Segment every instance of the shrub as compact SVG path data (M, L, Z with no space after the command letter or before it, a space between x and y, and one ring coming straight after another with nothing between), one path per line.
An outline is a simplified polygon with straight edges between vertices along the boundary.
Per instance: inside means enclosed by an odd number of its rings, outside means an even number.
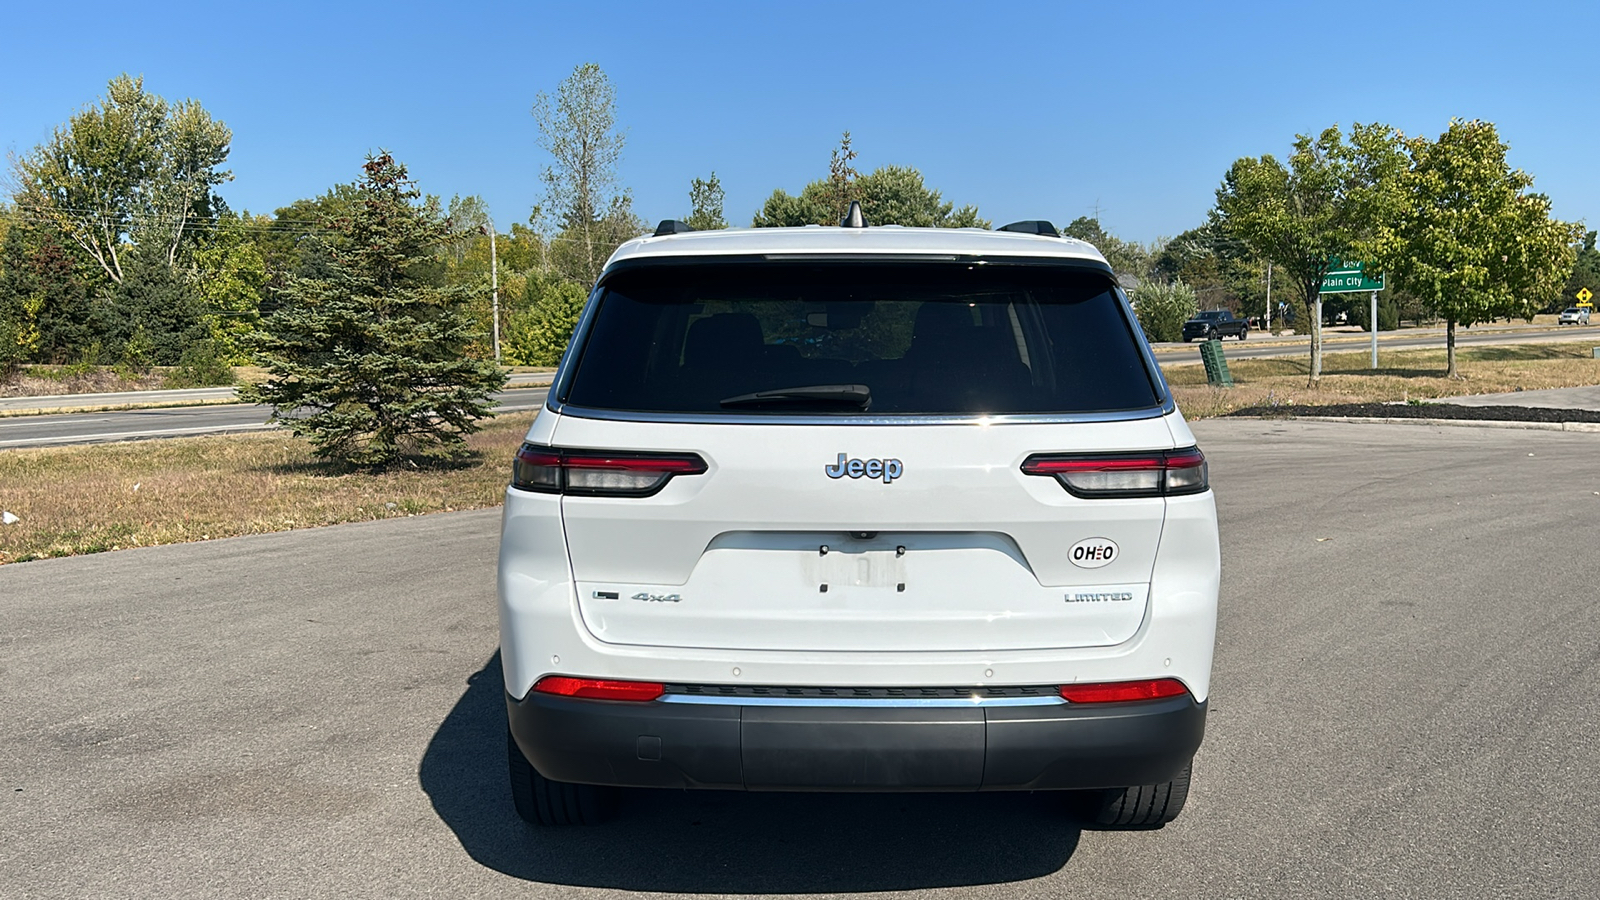
M528 278L524 309L513 314L507 324L506 344L508 362L521 365L555 366L564 353L587 299L584 287L577 282L554 278Z
M217 341L208 339L191 342L184 350L177 367L165 377L163 387L168 388L191 388L233 384L235 380L234 372L224 355L223 349Z
M1136 288L1131 298L1140 324L1148 340L1152 342L1176 341L1182 339L1182 325L1198 311L1195 291L1180 280L1165 284L1146 280Z
M0 385L10 381L16 374L26 355L27 350L23 326L15 317L6 315L4 311L0 309Z

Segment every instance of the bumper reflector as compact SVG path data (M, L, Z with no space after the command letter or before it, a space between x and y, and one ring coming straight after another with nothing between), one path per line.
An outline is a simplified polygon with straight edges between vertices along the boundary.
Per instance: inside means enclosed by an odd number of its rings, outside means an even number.
M1187 688L1180 680L1170 678L1137 681L1069 684L1060 686L1060 695L1071 703L1092 703L1125 702L1158 699L1187 694Z
M626 701L651 701L661 696L665 690L664 685L659 683L590 679L561 676L546 676L535 684L533 690L541 693L569 697Z

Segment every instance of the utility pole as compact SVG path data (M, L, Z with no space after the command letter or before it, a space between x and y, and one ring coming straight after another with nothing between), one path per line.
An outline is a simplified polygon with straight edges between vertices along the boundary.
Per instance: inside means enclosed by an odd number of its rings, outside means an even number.
M1269 261L1267 269L1266 280L1266 303L1265 330L1268 335L1271 336L1272 304L1272 263Z
M1369 328L1371 332L1371 368L1375 371L1378 367L1378 291L1371 292Z
M500 329L498 291L498 275L496 237L496 229L491 219L487 227L487 231L491 241L492 316L493 320L492 329L494 358L497 365L501 363ZM480 232L484 230L480 226Z

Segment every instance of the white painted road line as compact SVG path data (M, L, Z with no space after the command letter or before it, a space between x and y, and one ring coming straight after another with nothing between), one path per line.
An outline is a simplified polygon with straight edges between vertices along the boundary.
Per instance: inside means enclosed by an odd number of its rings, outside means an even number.
M37 427L37 419L33 417L19 417L11 420L0 420L0 428L33 427ZM74 414L74 422L82 422L89 423L110 421L109 417L91 418L83 414Z
M268 423L244 423L238 424L159 429L154 430L71 435L11 440L0 440L0 447L17 444L43 445L50 444L64 444L126 440L144 437L166 437L235 431L275 429L279 425Z

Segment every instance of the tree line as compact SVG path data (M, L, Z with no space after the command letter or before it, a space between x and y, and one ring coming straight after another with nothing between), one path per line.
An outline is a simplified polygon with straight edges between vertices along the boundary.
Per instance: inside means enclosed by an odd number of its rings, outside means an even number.
M328 455L370 462L393 458L407 444L455 450L496 381L492 283L499 283L500 362L516 365L556 364L604 262L619 244L647 231L617 170L627 141L616 117L615 88L598 65L585 64L531 105L543 153L542 194L527 219L501 232L481 197L425 195L390 153L374 152L351 180L263 215L231 209L218 191L228 183L232 132L193 98L170 103L127 74L11 166L13 191L0 208L0 377L29 362L172 367L177 384L230 381L232 365L256 363L305 389L267 388L258 393L318 433ZM1453 342L1454 328L1498 316L1522 316L1566 302L1583 286L1600 291L1600 257L1593 233L1549 217L1549 199L1531 191L1532 178L1506 165L1506 147L1489 123L1456 121L1435 141L1374 124L1297 137L1285 161L1270 155L1240 159L1227 170L1206 221L1174 238L1143 245L1110 235L1094 215L1075 218L1062 230L1099 248L1132 294L1147 334L1165 340L1196 307L1230 307L1246 315L1264 309L1269 273L1276 273L1278 296L1292 295L1296 327L1312 332L1312 380L1320 367L1319 283L1333 259L1360 259L1391 278L1378 324L1389 324L1403 311L1445 319ZM793 194L776 188L751 218L754 228L835 224L856 201L872 224L989 228L976 206L949 202L913 167L890 164L862 173L850 133L844 131L822 175ZM696 229L728 228L722 183L714 172L690 182L685 222ZM367 413L351 414L350 396L380 397L399 371L440 393L449 384L473 386L448 410L425 398L373 400ZM313 385L318 370L345 383ZM1348 309L1360 323L1365 305Z
M1446 327L1447 376L1456 376L1455 329L1499 318L1526 318L1570 304L1584 287L1600 292L1600 253L1595 250L1595 232L1553 218L1549 197L1531 190L1533 177L1507 163L1508 148L1491 122L1453 120L1438 138L1404 134L1382 123L1352 125L1348 135L1337 126L1296 138L1285 161L1270 154L1236 160L1225 175L1205 224L1171 241L1144 261L1148 302L1137 304L1152 338L1176 340L1185 310L1224 305L1250 313L1264 311L1265 268L1277 272L1280 296L1288 295L1297 330L1311 333L1309 379L1315 385L1321 374L1321 327L1331 311L1365 327L1394 328L1401 317L1442 319ZM1340 260L1365 262L1368 272L1387 276L1377 323L1370 323L1365 295L1321 295L1321 284ZM1202 293L1209 288L1230 302L1207 302Z
M124 75L112 80L104 96L74 115L39 146L12 161L12 196L0 206L0 376L26 363L177 367L189 383L216 383L231 378L230 366L258 362L256 345L272 315L295 298L297 281L327 277L362 187L359 178L263 214L232 210L219 191L234 177L227 168L232 132L194 99L170 102L147 89L142 78ZM493 357L491 281L500 285L501 362L512 365L553 365L558 361L599 270L618 244L648 231L617 171L626 140L616 120L614 85L597 65L584 63L551 92L537 94L531 109L548 163L541 171L543 193L527 220L500 231L482 197L419 194L414 205L440 236L429 252L436 286L458 291L474 326L463 351L476 358ZM851 201L860 201L873 223L953 227L989 227L973 207L946 202L915 168L891 165L857 173L848 131L834 151L827 173L793 196L778 188L750 221L756 227L836 223ZM689 184L689 210L678 218L697 229L727 228L722 182L714 172Z

